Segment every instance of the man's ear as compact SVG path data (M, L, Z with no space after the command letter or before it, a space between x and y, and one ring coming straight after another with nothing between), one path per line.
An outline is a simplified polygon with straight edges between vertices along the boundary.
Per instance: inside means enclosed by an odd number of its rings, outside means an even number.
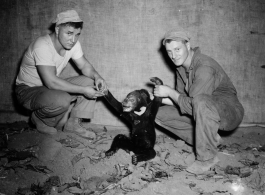
M140 108L140 112L135 111L133 112L139 116L141 116L146 110L146 106L145 108L144 106Z
M190 52L190 44L189 40L186 44L187 47Z
M57 25L55 28L55 33L58 37L59 30L59 27Z

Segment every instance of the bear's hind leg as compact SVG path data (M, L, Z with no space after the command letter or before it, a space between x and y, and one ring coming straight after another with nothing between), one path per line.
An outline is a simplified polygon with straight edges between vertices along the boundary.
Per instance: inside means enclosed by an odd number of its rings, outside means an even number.
M146 161L152 159L156 156L156 153L154 149L152 147L151 149L147 149L141 152L142 153L137 153L132 156L132 164L137 165L138 162Z
M117 137L116 135L109 150L105 152L105 156L109 157L110 156L111 156L116 153L119 149L122 149L126 151L127 152L131 151L132 150L132 146L130 138L129 138L126 136L122 134L118 134Z

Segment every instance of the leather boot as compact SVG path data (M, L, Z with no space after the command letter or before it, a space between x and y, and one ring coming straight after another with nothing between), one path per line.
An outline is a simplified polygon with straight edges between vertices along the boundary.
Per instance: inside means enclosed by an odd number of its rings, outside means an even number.
M31 116L31 120L34 125L36 125L36 128L40 133L53 135L57 133L57 130L53 127L48 126L41 121L34 113L34 111Z
M66 123L64 127L64 132L74 133L82 137L93 139L96 138L96 134L93 132L88 130L84 127L83 127L81 123L81 119L77 118L74 118L70 117Z

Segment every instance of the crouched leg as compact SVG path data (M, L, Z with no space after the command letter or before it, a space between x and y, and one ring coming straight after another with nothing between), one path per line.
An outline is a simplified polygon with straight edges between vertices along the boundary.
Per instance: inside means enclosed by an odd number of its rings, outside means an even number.
M182 115L177 107L173 106L161 106L158 112L155 120L156 124L162 127L176 135L183 140L189 144L192 145L194 144L194 122L192 117L187 115Z
M38 131L42 133L49 134L54 134L58 131L54 128L57 125L67 111L70 105L71 100L71 96L67 93L59 90L52 90L47 88L43 86L34 87L30 87L26 85L17 85L15 91L19 102L26 108L32 111L31 121L35 124Z

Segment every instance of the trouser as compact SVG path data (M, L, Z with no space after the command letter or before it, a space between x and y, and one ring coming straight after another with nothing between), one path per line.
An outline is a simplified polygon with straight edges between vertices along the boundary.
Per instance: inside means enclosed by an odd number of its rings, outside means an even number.
M217 147L219 143L220 139L218 132L219 128L221 130L230 131L235 129L241 122L243 118L244 110L237 98L225 98L207 95L199 95L193 98L191 105L193 109L191 114L185 115L181 114L179 108L175 106L161 106L156 117L156 123L161 126L170 131L188 143L195 146L195 149L197 160L204 161L214 158L217 154Z
M43 86L30 87L24 84L16 85L15 91L17 99L21 105L22 105L27 109L34 112L37 117L48 126L55 127L62 118L67 111L71 104L71 103L75 103L75 104L71 111L71 117L82 118L88 119L93 118L94 112L95 103L96 99L89 99L79 94L70 94L67 92L56 90L48 89L47 87ZM94 80L91 79L85 76L77 76L65 79L65 80L73 84L81 86L94 86Z

